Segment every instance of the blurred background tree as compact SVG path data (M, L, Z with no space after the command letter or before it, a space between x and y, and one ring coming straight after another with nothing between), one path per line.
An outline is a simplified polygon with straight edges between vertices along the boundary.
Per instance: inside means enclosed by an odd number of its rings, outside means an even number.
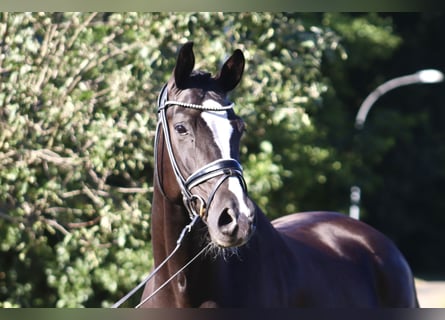
M214 73L235 48L242 48L247 60L245 78L232 95L237 111L248 124L241 152L250 193L270 218L300 210L333 210L346 212L349 205L349 187L358 182L362 187L364 220L388 234L400 247L417 273L437 272L443 269L439 244L443 237L440 227L444 225L440 197L444 188L443 111L444 98L439 86L406 91L383 99L370 116L363 132L354 132L353 120L361 101L378 85L389 78L427 67L443 68L443 45L432 36L442 30L445 19L439 14L185 13L180 14L94 13L1 13L0 22L0 306L47 307L109 306L147 274L151 267L150 220L153 162L153 139L156 121L155 101L159 90L171 74L179 45L194 40L198 67Z
M445 45L435 37L444 25L444 15L440 13L402 13L395 14L344 15L340 14L326 14L323 23L342 35L342 43L348 50L348 59L323 64L323 73L329 80L331 88L324 97L325 110L314 116L319 130L326 130L326 144L336 149L339 160L350 168L352 181L344 184L345 189L341 191L345 198L349 193L347 186L358 183L362 189L362 207L363 219L392 238L407 257L416 275L424 277L444 277L445 251L440 249L445 240L443 229L445 222L443 195L445 190L445 155L444 151L445 131L442 123L445 118L445 106L444 83L415 85L396 89L381 97L371 110L364 128L360 133L352 127L357 109L367 95L379 85L390 79L432 67L445 72L444 54ZM328 188L334 201L341 201L337 175ZM372 31L372 25L380 25L381 31ZM344 21L350 21L350 29Z

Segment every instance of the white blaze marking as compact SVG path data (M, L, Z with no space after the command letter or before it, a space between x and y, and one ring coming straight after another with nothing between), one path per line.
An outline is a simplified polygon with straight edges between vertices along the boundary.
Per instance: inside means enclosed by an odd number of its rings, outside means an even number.
M223 159L231 159L231 154L230 141L233 131L232 125L228 119L227 111L206 111L202 112L201 116L206 122L213 134L215 142L219 148L221 152ZM213 100L206 100L203 104L204 107L221 107L221 105Z
M201 116L213 133L214 140L221 152L222 159L231 159L231 151L230 142L233 131L233 127L228 119L228 115L227 111L206 111L201 113ZM236 177L230 177L228 180L228 188L236 197L238 202L240 211L247 216L251 215L250 211L243 199L244 191L238 178ZM221 107L220 104L213 100L205 100L202 106L211 107Z
M250 218L252 214L243 199L244 191L238 178L236 177L231 177L228 179L229 185L229 189L236 197L239 205L239 209L241 213Z

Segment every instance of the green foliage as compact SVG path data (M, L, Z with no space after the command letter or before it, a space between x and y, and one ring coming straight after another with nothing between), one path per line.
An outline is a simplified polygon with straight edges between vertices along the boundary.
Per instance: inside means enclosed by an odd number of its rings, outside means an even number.
M104 23L103 16L94 14L2 14L1 35L2 36L0 118L0 206L1 212L0 233L6 237L1 241L2 258L0 265L0 295L4 305L73 307L91 304L95 305L108 304L134 284L150 268L149 243L150 182L144 176L144 169L151 164L152 139L156 116L147 101L155 96L156 89L150 81L153 62L149 54L143 54L150 37L144 37L141 29L139 41L128 41L136 28L136 15L120 15ZM121 252L130 247L137 253L129 265ZM94 292L110 291L103 301L94 301ZM121 266L115 271L111 265Z
M329 13L324 16L323 24L333 29L342 36L342 41L345 45L349 44L353 45L354 50L360 50L361 55L350 55L347 62L359 65L365 61L388 58L394 52L392 51L401 45L401 38L394 34L392 20L389 18L384 18L375 13L353 16L347 14L335 13Z

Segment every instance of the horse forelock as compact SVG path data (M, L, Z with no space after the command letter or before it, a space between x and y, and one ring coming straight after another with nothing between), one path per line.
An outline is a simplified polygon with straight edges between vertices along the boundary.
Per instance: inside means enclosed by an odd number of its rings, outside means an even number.
M172 100L175 98L175 100L197 104L201 104L206 99L212 99L224 103L226 102L226 93L223 89L220 82L208 72L200 70L194 70L179 88L176 84L173 76L169 82L169 92L173 95L168 98ZM190 101L186 100L178 100L181 98L190 99Z

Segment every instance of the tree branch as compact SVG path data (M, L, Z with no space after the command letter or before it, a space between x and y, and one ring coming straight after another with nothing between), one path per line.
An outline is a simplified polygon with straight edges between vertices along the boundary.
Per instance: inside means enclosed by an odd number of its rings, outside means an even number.
M54 219L50 219L44 218L43 221L54 228L61 232L61 233L65 235L69 235L71 233L66 229L59 223L55 220Z

